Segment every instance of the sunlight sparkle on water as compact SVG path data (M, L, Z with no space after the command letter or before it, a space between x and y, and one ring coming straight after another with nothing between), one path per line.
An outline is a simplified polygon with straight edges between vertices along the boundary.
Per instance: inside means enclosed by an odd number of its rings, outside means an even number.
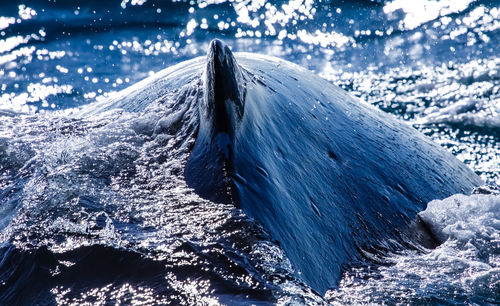
M473 0L444 0L440 1L426 0L419 1L395 0L384 5L384 13L391 14L399 10L403 11L405 15L404 19L400 22L400 29L413 29L424 23L435 19L440 16L447 15L451 13L456 13L465 10Z

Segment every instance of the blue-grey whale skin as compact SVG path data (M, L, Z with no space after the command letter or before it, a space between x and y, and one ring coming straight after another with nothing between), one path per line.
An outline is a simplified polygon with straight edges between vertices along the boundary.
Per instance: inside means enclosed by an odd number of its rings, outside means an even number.
M338 284L342 266L359 255L359 250L370 246L383 239L393 238L414 219L430 200L444 198L456 193L468 193L482 181L459 160L405 123L369 105L356 100L343 90L299 66L274 57L244 53L231 54L230 50L220 42L211 42L207 57L197 58L168 68L120 93L116 97L92 107L86 114L97 113L110 108L122 108L129 111L142 111L153 101L164 99L166 95L180 94L178 88L193 86L198 92L198 131L195 144L185 168L186 182L202 196L213 201L232 202L263 225L279 243L302 279L317 291L322 292Z

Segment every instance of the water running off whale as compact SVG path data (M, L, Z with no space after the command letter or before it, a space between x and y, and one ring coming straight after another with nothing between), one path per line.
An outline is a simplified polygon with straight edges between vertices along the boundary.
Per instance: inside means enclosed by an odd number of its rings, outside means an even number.
M189 97L191 102L186 108L196 108L198 115L196 140L184 169L185 181L202 197L216 202L233 203L262 224L279 243L301 277L313 288L321 292L337 284L342 267L357 256L360 250L369 248L383 239L400 237L401 233L429 201L461 192L467 193L481 183L480 179L458 160L407 125L372 107L356 101L345 92L301 67L273 57L243 53L232 54L229 48L216 39L210 45L207 58L198 58L170 67L123 91L116 97L85 109L80 115L95 114L111 108L121 108L133 112L143 111L152 102L162 100L167 96ZM166 120L176 120L174 115Z

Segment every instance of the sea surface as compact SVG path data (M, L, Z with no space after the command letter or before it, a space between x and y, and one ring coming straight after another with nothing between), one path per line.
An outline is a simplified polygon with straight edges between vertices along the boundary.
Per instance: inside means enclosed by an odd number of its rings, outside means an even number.
M0 305L30 304L49 305L58 304L101 305L117 302L143 304L328 304L499 304L500 296L500 1L447 0L339 1L163 1L141 0L105 1L1 1L0 6ZM100 101L169 66L205 54L210 40L220 38L234 50L272 55L303 66L359 98L403 120L455 155L482 178L485 184L471 195L456 194L446 199L435 199L419 214L442 244L438 247L384 252L384 240L377 252L366 251L360 261L345 268L339 285L320 295L302 281L275 240L261 226L236 207L204 200L189 188L181 176L192 140L189 123L179 130L174 115L183 108L174 101L166 107L144 115L115 111L79 121L70 115L75 109ZM158 126L168 132L157 133Z

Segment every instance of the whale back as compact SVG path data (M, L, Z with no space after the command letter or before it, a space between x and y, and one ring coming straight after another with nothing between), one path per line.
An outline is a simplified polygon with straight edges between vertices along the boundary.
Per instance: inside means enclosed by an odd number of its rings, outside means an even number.
M237 54L236 58L246 74L245 112L232 140L232 169L229 175L237 196L237 202L246 213L260 222L280 244L302 278L315 289L322 293L339 282L342 266L364 249L385 238L394 238L397 232L409 224L429 201L461 192L470 192L481 180L461 162L410 126L371 106L355 100L346 92L299 66L272 57L249 54Z
M456 193L467 193L482 182L477 176L453 156L405 123L369 105L354 99L345 91L299 66L273 57L246 53L234 53L234 69L222 69L232 78L231 82L223 83L227 76L214 83L207 82L207 57L201 57L172 66L122 91L105 101L94 104L82 110L80 115L87 116L118 108L130 112L143 112L151 103L165 101L167 96L192 95L196 102L189 106L198 108L198 130L195 143L185 167L184 176L188 185L204 198L217 202L233 203L261 224L282 247L301 278L317 291L322 292L337 285L343 265L358 256L359 250L368 248L382 239L396 237L431 200L444 198ZM222 98L208 98L217 85L223 89ZM219 112L206 111L210 108L222 110L222 115L212 115Z

